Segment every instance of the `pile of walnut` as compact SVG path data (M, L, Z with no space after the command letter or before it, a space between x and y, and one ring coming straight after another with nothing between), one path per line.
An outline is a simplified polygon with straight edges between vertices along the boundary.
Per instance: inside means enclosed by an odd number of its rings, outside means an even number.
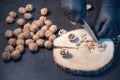
M52 23L52 21L47 19L45 15L49 14L48 13L48 9L46 8L42 8L40 11L40 12L42 16L40 16L38 20L33 20L33 22L31 23L27 23L27 21L32 19L33 17L34 16L30 13L34 10L34 8L32 4L28 4L24 7L20 7L18 10L18 11L22 16L23 14L23 17L16 20L16 24L17 23L19 27L14 30L8 30L5 32L5 36L8 40L8 44L5 48L3 53L2 54L2 59L5 61L9 61L10 59L17 60L21 57L21 55L25 48L25 46L27 46L31 52L37 52L38 50L38 48L43 47L48 48L46 49L51 49L53 46L53 41L56 37L55 33L56 33L58 29L57 30L57 26ZM10 13L9 11L9 15L6 19L7 24L8 23L12 23L15 22L15 19L17 15L15 11L11 11Z

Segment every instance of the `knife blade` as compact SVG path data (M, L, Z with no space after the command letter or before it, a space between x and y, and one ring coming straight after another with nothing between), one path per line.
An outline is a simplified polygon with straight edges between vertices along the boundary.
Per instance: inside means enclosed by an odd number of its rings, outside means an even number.
M82 26L89 34L93 39L95 42L99 43L98 39L97 38L94 33L90 27L84 19L82 19L83 23Z

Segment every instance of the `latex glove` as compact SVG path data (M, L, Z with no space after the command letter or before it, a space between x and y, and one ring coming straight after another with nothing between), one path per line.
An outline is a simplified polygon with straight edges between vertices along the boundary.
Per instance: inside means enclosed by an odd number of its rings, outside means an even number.
M120 0L104 0L103 2L103 6L102 4L99 15L97 21L96 26L95 29L96 27L96 32L99 38L100 37L114 37L118 35L119 33L120 35Z
M79 23L82 21L82 18L85 19L86 13L86 0L61 0L61 5L65 16L71 21L73 21Z

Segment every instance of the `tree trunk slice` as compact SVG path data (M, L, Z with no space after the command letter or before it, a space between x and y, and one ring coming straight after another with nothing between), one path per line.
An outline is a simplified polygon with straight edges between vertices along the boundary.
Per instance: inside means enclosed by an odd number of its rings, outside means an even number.
M55 39L53 43L55 47L56 45L57 47L53 49L53 57L55 62L59 68L60 68L64 71L77 75L96 75L102 72L108 68L112 63L114 51L114 45L112 40L110 39L100 39L99 43L100 42L103 42L106 46L104 50L104 51L100 52L98 48L92 49L90 52L87 47L80 47L76 46L76 44L80 39L81 41L81 34L87 34L87 39L91 39L90 35L83 29L76 29L78 30L74 30L66 33ZM75 34L78 39L74 42L70 42L68 38L68 35L72 33ZM68 49L69 53L69 54L64 57L60 54L60 52L61 48L65 48L64 47ZM75 47L73 48L68 48L70 47Z

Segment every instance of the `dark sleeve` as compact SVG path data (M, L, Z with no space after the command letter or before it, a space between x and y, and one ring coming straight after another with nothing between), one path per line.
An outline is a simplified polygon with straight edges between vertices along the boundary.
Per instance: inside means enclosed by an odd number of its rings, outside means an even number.
M120 0L102 0L103 5L104 4L107 4L116 6L120 6Z

